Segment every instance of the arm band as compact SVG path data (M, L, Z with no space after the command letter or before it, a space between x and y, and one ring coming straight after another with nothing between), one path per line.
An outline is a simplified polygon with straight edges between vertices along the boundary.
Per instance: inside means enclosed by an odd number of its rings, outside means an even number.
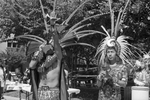
M35 52L32 58L32 60L40 61L43 57L43 52L42 51L39 51Z
M48 55L46 58L45 62L44 67L47 68L53 64L53 63L57 61L57 57L55 53L53 56Z

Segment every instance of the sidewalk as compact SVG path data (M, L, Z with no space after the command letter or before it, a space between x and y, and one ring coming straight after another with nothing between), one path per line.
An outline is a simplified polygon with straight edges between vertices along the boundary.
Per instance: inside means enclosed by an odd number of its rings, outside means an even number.
M20 100L19 98L8 96L4 96L5 99L1 99L4 100ZM71 100L80 100L82 99L76 98L71 98ZM21 100L25 100L26 99L21 99Z
M15 97L8 96L4 96L5 99L1 99L4 100L20 100L19 98ZM26 99L21 99L21 100L25 100Z

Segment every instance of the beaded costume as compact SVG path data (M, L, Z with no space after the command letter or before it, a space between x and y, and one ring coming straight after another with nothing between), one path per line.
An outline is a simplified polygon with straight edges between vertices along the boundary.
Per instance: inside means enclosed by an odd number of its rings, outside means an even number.
M145 54L143 58L142 57L142 61L136 60L135 67L136 71L135 69L135 76L134 81L135 85L142 86L149 86L150 81L149 77L150 79L149 72L149 58L150 58L149 54Z
M98 80L99 81L103 82L101 83L102 85L100 87L99 95L99 99L97 100L120 100L121 98L120 90L120 86L116 83L113 82L112 78L117 78L118 80L122 80L126 82L127 82L127 73L126 66L125 66L121 64L117 64L115 63L114 65L110 65L106 68L101 71L103 74L103 78Z
M114 12L111 7L112 2L113 1L109 0L110 13L111 17L111 29L110 34L102 25L102 29L106 32L106 36L99 45L97 49L95 57L96 57L98 65L100 66L100 72L98 76L97 83L97 84L99 88L99 95L98 100L122 100L122 94L121 90L126 86L128 78L127 75L127 70L126 63L131 64L129 60L129 58L135 57L134 56L134 55L130 49L129 47L132 47L132 45L128 43L126 39L130 39L129 38L128 36L120 35L123 30L121 29L125 27L121 27L123 24L124 19L123 19L126 8L129 2L129 0L127 2L124 9L121 8L116 21L115 19ZM117 61L113 64L110 64L107 57L107 51L109 48L113 48L114 49L116 53L115 57L116 57L115 61ZM115 22L117 23L114 23Z

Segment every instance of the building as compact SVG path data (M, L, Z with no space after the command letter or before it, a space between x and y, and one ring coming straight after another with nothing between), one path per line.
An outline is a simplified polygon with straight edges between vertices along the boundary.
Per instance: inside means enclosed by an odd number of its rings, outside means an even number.
M0 53L3 52L5 52L7 48L7 42L3 42L1 43L0 44Z
M13 51L18 51L19 49L23 49L21 48L25 46L17 41L11 40L13 41L8 41L0 43L0 54L2 52L6 52L6 50L8 51L15 52ZM10 39L14 38L14 36L12 33L9 38L8 36L8 39Z

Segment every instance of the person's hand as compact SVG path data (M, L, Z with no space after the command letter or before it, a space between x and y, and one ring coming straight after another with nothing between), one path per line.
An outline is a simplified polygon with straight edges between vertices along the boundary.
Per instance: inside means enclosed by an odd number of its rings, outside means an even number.
M118 81L119 81L117 77L114 77L112 78L114 83L118 83Z
M146 84L142 82L138 82L138 85L143 86Z
M42 51L45 46L45 43L43 43L43 44L39 46L39 51Z
M42 67L39 67L38 70L38 72L42 73L43 72L46 70Z
M105 71L101 71L99 75L98 74L97 79L101 80L102 79L103 79L106 74L106 72Z
M29 79L27 76L23 76L23 81L25 81Z
M146 84L143 82L139 81L136 79L134 79L134 83L140 86L144 86Z
M46 64L42 64L42 66L38 67L37 71L38 69L38 72L43 73L41 72L45 72L45 68L44 65Z

